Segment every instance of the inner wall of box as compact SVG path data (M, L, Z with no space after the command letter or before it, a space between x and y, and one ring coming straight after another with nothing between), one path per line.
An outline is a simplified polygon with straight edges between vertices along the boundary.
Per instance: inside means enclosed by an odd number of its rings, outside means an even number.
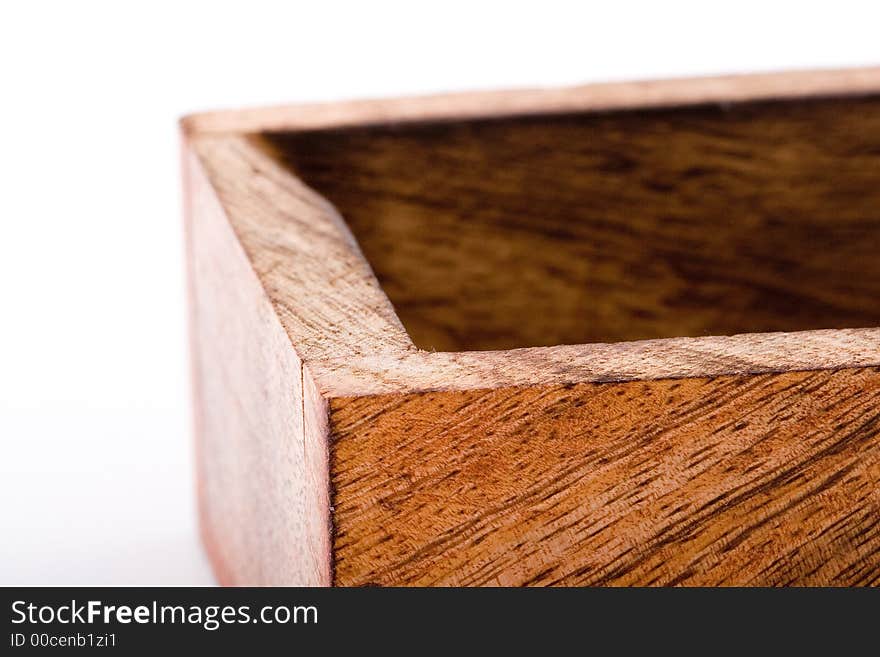
M766 103L377 127L264 136L272 149L297 175L331 201L344 216L415 344L427 350L457 351L753 332L880 326L880 98L862 98Z

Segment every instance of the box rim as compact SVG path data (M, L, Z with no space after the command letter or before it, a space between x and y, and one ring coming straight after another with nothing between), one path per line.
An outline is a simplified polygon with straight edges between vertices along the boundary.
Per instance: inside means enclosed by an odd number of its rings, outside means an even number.
M733 336L674 337L626 342L577 344L492 351L427 352L416 348L340 213L317 191L310 188L277 162L253 133L281 130L296 131L393 121L434 121L566 112L822 97L840 97L880 93L880 67L598 84L565 89L490 92L204 113L181 119L183 138L195 152L256 275L292 345L324 397L506 387L631 381L880 366L880 328L828 329L778 333L746 333ZM342 319L365 316L360 332L321 317L301 317L296 308L304 293L319 303L335 303L347 313ZM285 225L291 218L291 206L304 212L314 245L284 239ZM320 272L287 297L283 285L294 285L286 276L305 261ZM340 258L346 272L335 271L330 252Z
M795 70L706 76L597 82L573 86L468 91L464 92L306 103L197 112L185 115L179 121L182 132L190 136L306 131L368 125L380 123L426 122L582 112L673 107L704 104L716 104L829 97L850 97L880 93L880 66Z

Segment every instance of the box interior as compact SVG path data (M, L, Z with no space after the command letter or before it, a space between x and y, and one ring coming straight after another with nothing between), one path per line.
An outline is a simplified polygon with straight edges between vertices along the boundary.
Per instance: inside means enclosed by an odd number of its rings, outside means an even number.
M865 97L768 102L428 123L393 124L297 133L266 133L259 138L294 173L335 205L347 222L414 343L425 350L460 351L738 333L880 326L880 98Z

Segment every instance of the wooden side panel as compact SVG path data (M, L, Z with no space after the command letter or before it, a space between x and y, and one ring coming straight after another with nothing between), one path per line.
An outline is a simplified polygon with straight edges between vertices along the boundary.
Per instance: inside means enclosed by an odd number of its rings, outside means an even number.
M191 303L191 324L200 519L205 544L221 584L243 585L328 585L330 576L326 495L323 501L311 489L326 473L326 461L310 461L305 439L303 368L194 154L184 156L188 182L187 224ZM325 468L323 475L309 471L312 467ZM323 438L312 435L309 445Z
M880 367L643 382L603 383L331 399L331 475L335 496L335 580L336 584L443 585L784 585L863 585L880 583Z

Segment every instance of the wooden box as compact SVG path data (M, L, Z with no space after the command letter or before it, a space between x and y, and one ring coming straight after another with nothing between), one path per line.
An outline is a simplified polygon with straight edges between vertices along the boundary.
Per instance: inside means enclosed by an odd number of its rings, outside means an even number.
M183 120L199 500L203 537L220 582L227 584L380 585L857 585L880 583L880 277L880 70L852 70L601 85L573 89L474 94L201 114Z

